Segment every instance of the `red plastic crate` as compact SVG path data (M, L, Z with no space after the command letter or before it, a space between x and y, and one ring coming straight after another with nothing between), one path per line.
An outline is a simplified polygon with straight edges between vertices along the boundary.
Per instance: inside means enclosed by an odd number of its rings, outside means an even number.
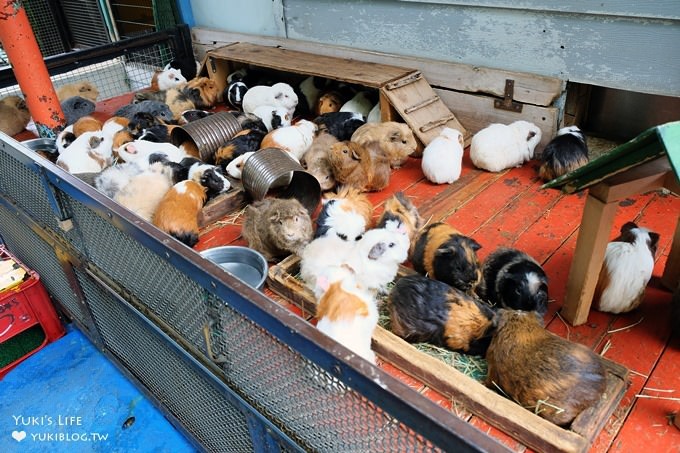
M65 331L38 274L21 263L18 259L8 252L4 246L0 246L0 260L12 259L27 272L28 277L17 286L0 292L0 350L7 341L25 332L32 327L40 325L45 337L42 343L19 358L0 368L0 380L4 377L8 372L22 361L48 344L64 335Z

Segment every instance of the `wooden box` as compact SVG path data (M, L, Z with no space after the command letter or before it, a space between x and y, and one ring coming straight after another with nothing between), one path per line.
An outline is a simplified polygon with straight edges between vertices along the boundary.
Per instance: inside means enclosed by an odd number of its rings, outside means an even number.
M540 452L586 452L619 403L629 385L628 370L617 363L601 358L603 364L608 371L607 386L604 396L597 405L582 412L566 430L540 417L434 357L422 352L384 328L378 326L373 337L373 349L382 360L388 362L454 401L457 407L463 406L470 412L531 448ZM270 268L267 283L270 289L299 307L306 313L314 314L316 305L312 292L296 276L299 269L299 257L292 255ZM402 266L398 278L414 271Z

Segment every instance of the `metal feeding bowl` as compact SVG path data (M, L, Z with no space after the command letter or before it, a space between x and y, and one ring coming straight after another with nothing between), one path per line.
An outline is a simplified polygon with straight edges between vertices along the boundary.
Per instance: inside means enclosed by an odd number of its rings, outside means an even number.
M281 189L275 195L279 198L295 198L306 208L310 215L314 213L321 199L321 187L316 177L309 173L292 157L286 152L277 148L264 148L256 152L246 160L242 170L242 183L245 190L254 200L258 201L264 199L271 189Z
M52 138L38 138L27 140L20 142L33 151L56 155L58 152L56 145L56 140Z
M255 289L263 289L268 270L268 263L264 256L260 253L247 247L239 246L221 246L203 250L200 255L218 265L232 275Z
M212 114L205 117L174 128L171 133L171 140L174 145L178 146L188 140L194 143L199 151L200 157L204 162L210 162L218 148L223 145L242 129L241 125L235 115L230 112L223 111Z

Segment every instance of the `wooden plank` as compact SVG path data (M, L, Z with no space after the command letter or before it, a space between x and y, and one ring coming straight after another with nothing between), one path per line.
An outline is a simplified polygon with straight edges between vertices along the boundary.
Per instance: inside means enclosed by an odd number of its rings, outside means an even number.
M199 213L198 220L199 228L203 228L228 214L232 213L241 209L246 205L249 200L248 196L242 188L238 189L235 188L225 193L218 196L208 202Z
M212 58L239 62L265 68L307 75L313 75L374 88L378 88L391 81L404 77L416 70L407 68L384 64L379 64L335 57L326 56L314 53L302 52L285 48L264 46L247 42L240 42L235 44L213 50L208 53Z
M448 106L441 101L427 81L422 76L412 80L407 83L390 88L391 83L381 89L381 91L413 131L423 144L427 145L438 136L443 127L449 127L460 131L468 142L471 137L469 133L458 120ZM393 84L403 80L399 79ZM409 75L404 79L409 79ZM432 127L427 126L431 123Z
M564 429L555 425L525 409L437 359L423 353L392 333L378 326L373 335L373 347L380 359L392 364L437 392L449 397L489 423L538 451L572 451L585 452L591 440L616 406L626 382L627 370L619 365L603 361L608 371L608 388L606 394L593 410L581 415L575 426L585 433ZM311 291L295 277L299 264L299 257L291 255L277 265L270 267L267 283L269 288L287 298L293 303L303 308L303 312L314 312L316 304ZM400 270L400 276L414 271L402 266Z
M221 46L225 44L237 42L248 42L272 46L281 46L288 49L309 52L321 55L415 68L421 71L433 86L461 91L491 94L498 97L503 97L506 79L515 80L515 101L542 106L550 106L565 91L565 83L562 79L531 74L442 61L369 51L291 39L228 32L198 27L193 27L192 32L194 45L202 50Z
M668 289L672 291L680 284L680 216L677 216L676 227L673 237L671 249L669 253L666 265L660 282Z

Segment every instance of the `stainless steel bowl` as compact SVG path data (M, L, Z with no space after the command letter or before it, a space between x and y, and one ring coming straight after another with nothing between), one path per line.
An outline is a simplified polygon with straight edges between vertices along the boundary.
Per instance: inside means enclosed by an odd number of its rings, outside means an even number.
M221 246L203 250L200 255L220 266L227 272L239 279L250 286L257 289L263 289L268 270L268 263L264 256L260 253L247 247L241 246Z
M56 145L56 140L52 138L36 138L23 141L21 143L28 147L30 149L37 152L42 151L51 154L57 154L58 152Z

